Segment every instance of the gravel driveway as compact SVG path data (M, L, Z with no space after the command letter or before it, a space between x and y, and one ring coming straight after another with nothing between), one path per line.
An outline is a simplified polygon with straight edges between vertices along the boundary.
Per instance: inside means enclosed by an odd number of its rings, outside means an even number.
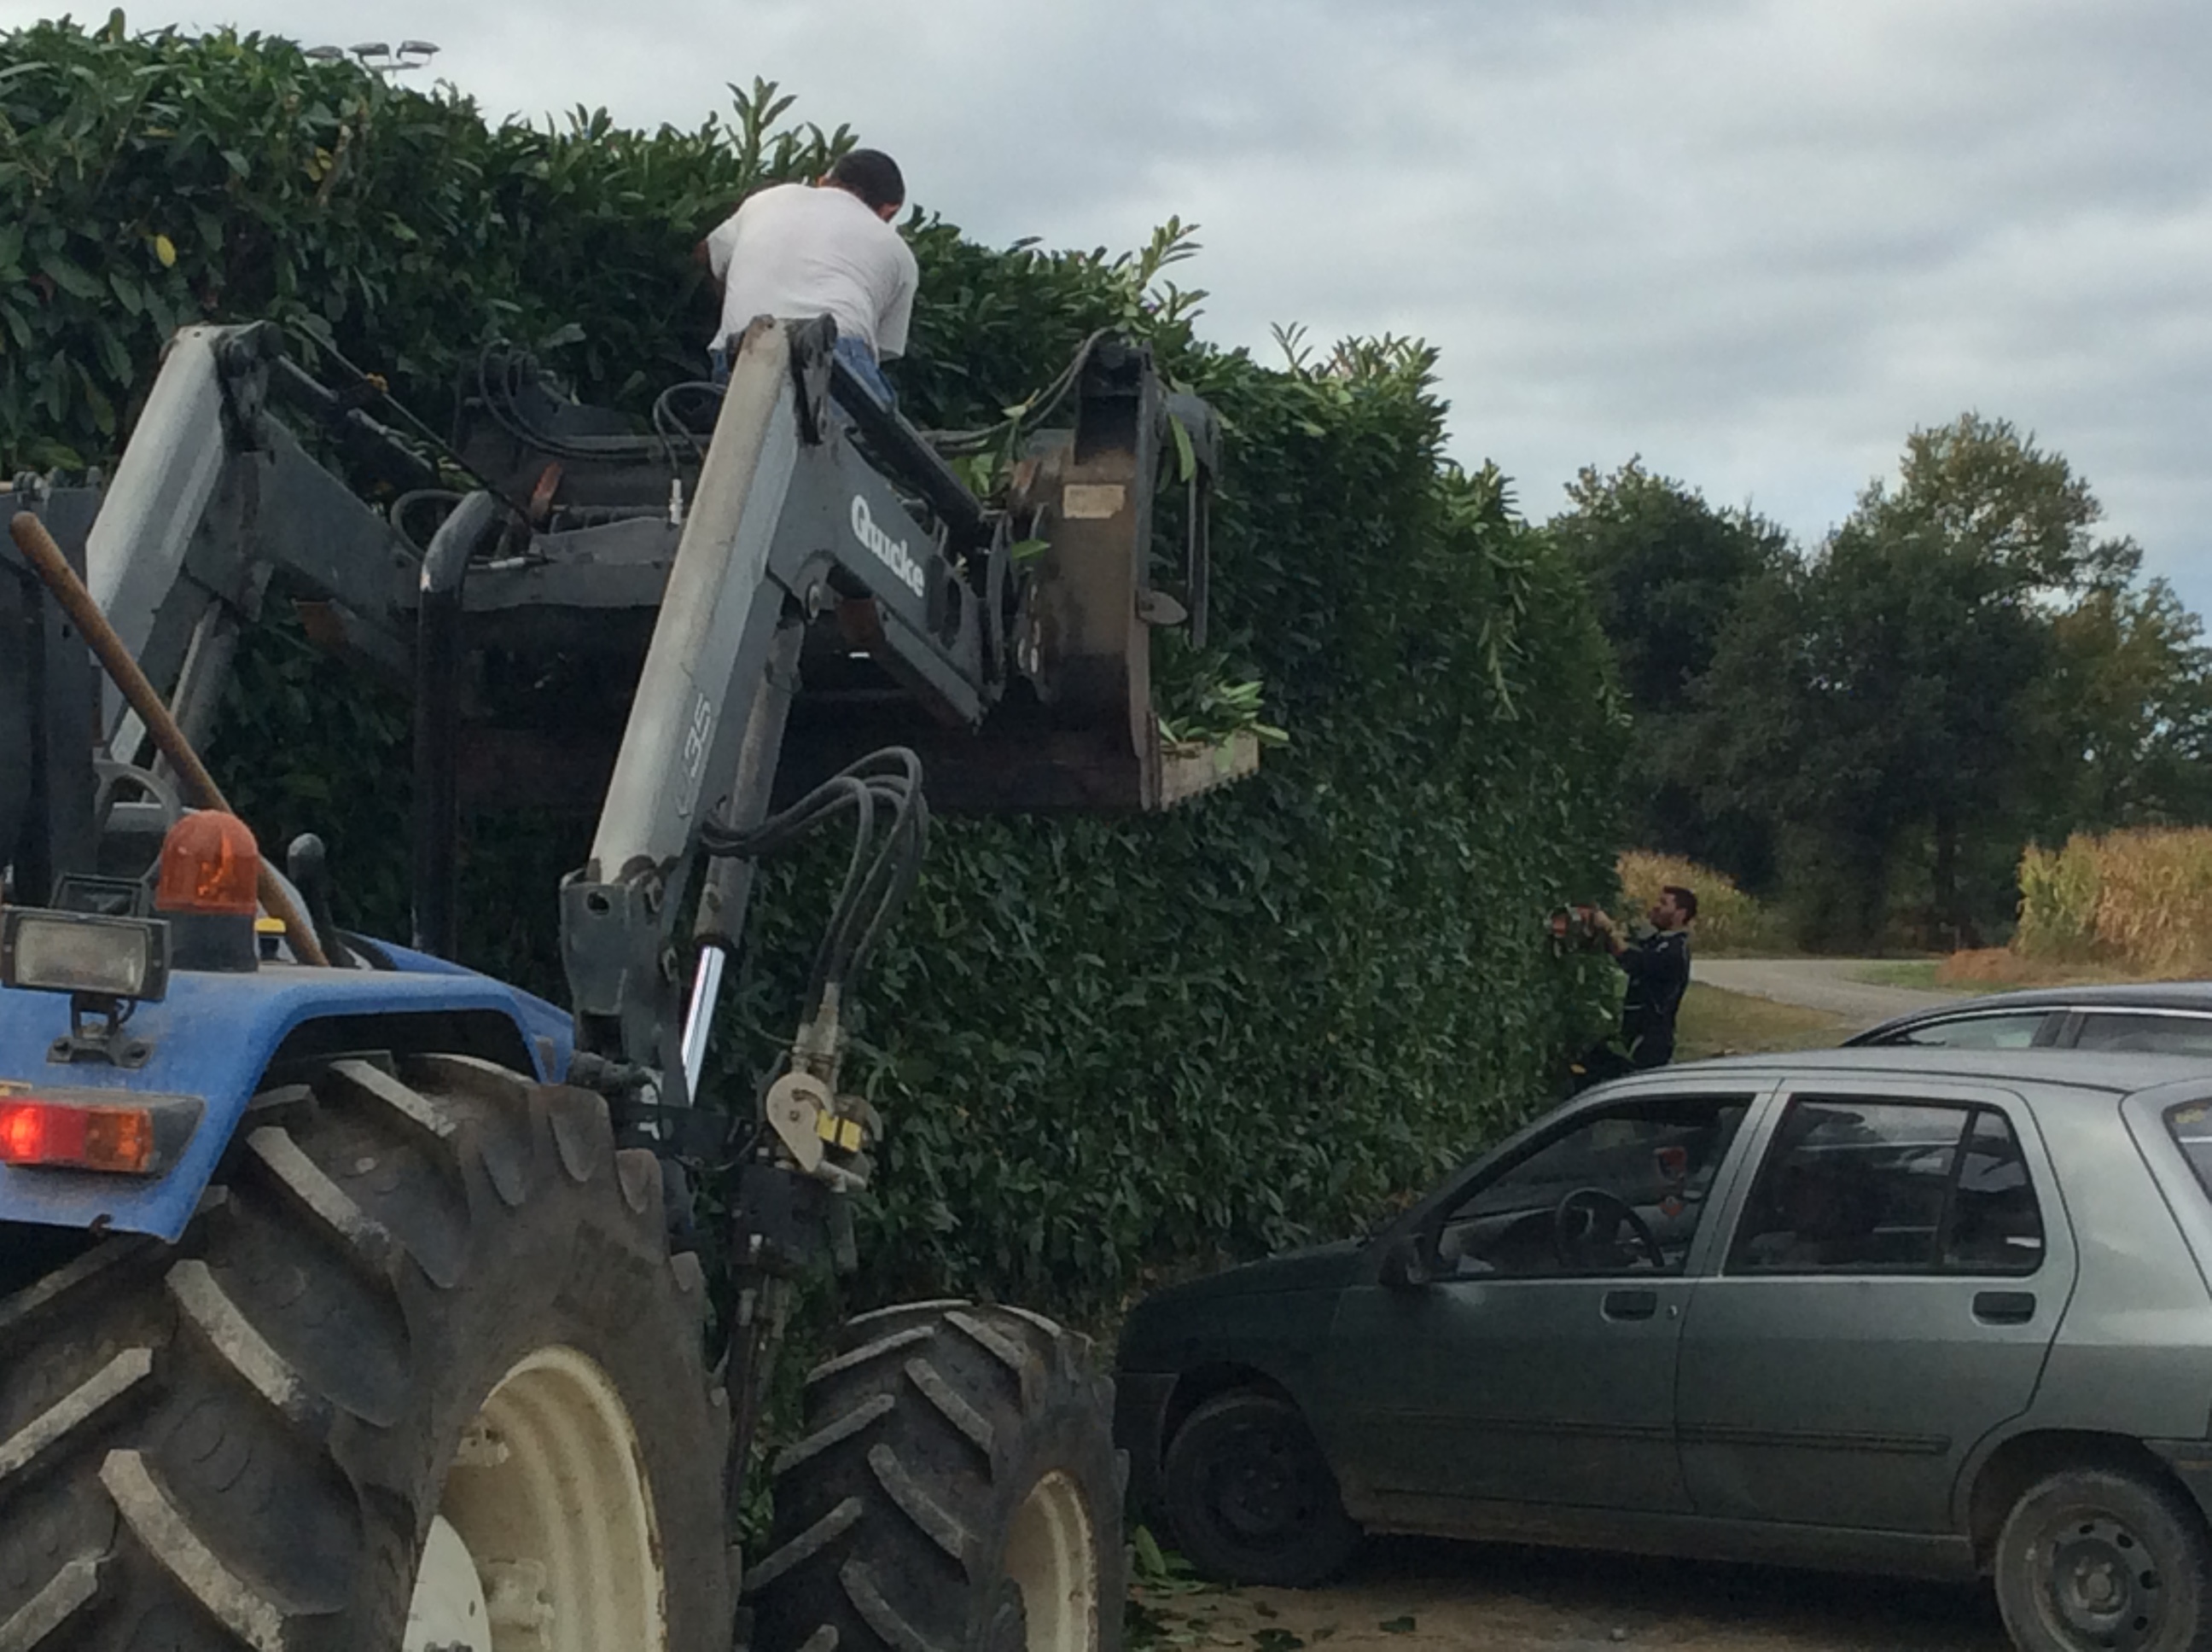
M1834 1014L1860 1029L1896 1015L1957 1002L1961 993L1872 984L1851 977L1875 966L1875 960L1825 958L1702 958L1692 955L1692 981L1728 992L1759 997Z

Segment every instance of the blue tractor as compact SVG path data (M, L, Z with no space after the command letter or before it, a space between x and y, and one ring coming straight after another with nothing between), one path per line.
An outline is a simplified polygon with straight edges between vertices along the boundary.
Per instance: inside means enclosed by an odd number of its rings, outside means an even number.
M1018 1308L933 1301L860 1315L806 1376L804 1435L775 1459L774 1532L750 1558L733 1535L766 1376L801 1276L852 1259L848 1201L868 1183L883 1121L840 1083L846 1024L866 958L913 880L927 830L923 762L939 799L965 809L1152 809L1249 768L1252 749L1164 750L1149 701L1147 628L1202 622L1212 416L1164 392L1144 349L1093 339L1061 383L1063 427L1032 435L1006 493L989 503L836 360L829 324L760 321L743 337L727 386L672 390L647 430L562 398L520 356L489 353L450 442L402 428L368 380L331 387L290 361L272 326L189 328L173 341L121 464L103 488L17 478L0 584L0 1652L674 1652L1112 1649L1120 1643L1121 1467L1109 1442L1108 1388L1083 1338ZM407 946L340 930L319 841L266 858L197 759L243 628L281 600L334 657L413 692L414 918ZM457 818L471 794L592 807L591 855L557 890L567 1008L456 964ZM738 1106L716 1096L705 1059L757 864L825 826L855 845L781 1066ZM1152 588L1156 502L1182 517L1188 600ZM731 1195L702 1244L687 1166L726 1166Z

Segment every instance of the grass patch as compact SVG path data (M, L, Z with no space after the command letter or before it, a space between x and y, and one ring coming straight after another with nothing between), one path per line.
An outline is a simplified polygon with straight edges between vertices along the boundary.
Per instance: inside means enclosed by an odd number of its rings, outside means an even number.
M1994 993L2027 987L2124 982L2158 978L2143 973L2102 963L2063 963L2023 957L2003 948L1957 952L1942 957L1881 961L1853 972L1851 979L1863 983L1946 992L1968 995Z
M1975 990L1974 987L1943 980L1941 975L1944 959L1931 958L1887 960L1872 963L1852 972L1850 979L1859 983L1926 990Z
M1987 992L2021 987L2191 978L2186 970L2156 970L2132 967L2118 962L2063 962L2026 957L2006 948L1960 951L1940 960L1936 978L1937 986L1950 990Z
M1836 1046L1857 1028L1855 1023L1820 1011L1782 1003L1692 982L1683 1001L1677 1022L1676 1060L1684 1061L1722 1055Z

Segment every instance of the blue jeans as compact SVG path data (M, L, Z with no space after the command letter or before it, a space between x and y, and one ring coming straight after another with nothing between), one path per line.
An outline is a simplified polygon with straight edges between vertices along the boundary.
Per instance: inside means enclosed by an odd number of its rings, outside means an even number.
M886 411L896 409L896 395L867 344L855 337L842 336L836 339L834 351ZM726 385L729 374L729 353L726 343L718 343L708 349L711 381L717 386Z
M895 410L896 403L896 392L885 377L873 352L863 341L855 337L840 337L835 343L835 352L881 407L887 410Z

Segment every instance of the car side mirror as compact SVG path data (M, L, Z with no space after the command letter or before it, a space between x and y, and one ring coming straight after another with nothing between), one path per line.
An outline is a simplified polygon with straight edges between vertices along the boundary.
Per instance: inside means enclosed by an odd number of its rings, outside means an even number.
M1395 1290L1419 1289L1431 1282L1431 1275L1419 1234L1408 1232L1397 1235L1387 1242L1381 1259L1379 1278L1383 1287Z

